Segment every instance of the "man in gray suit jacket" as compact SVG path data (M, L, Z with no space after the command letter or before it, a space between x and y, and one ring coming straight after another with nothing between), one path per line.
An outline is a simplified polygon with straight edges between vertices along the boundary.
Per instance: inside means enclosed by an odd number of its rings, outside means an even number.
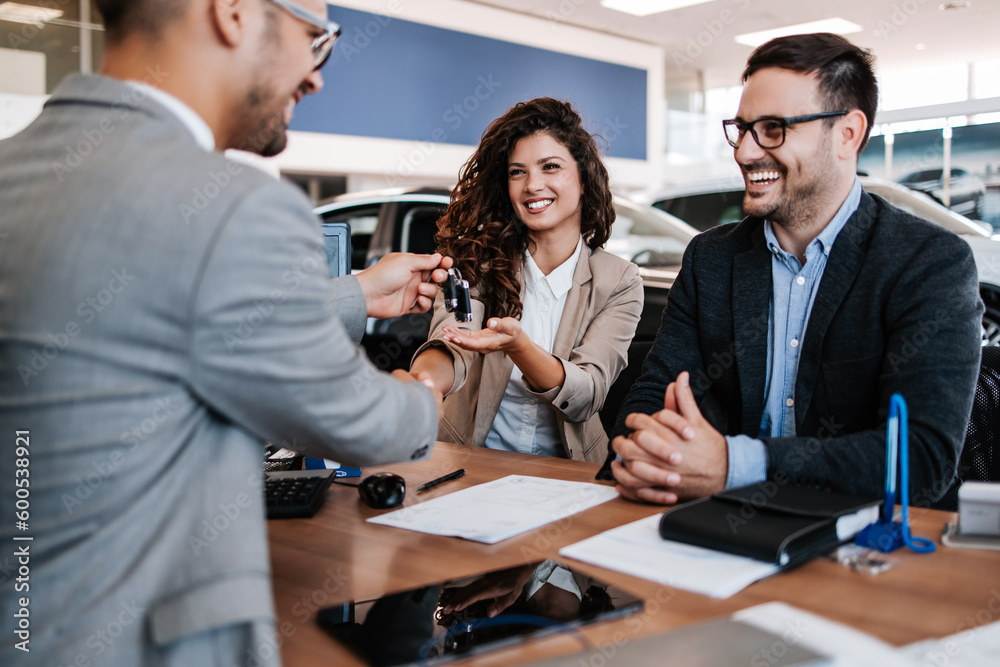
M779 38L757 49L748 60L739 114L723 124L745 179L744 221L707 231L691 242L670 296L658 336L619 414L610 465L624 497L648 502L672 503L767 479L880 497L883 492L886 418L891 394L901 393L909 405L910 483L912 501L940 498L952 481L971 409L979 363L982 307L971 249L955 235L864 193L856 176L857 157L867 141L878 100L871 55L836 35L822 34Z
M34 124L0 145L0 420L6 442L0 470L4 507L18 510L1 528L5 581L0 595L5 628L16 625L0 647L2 665L273 665L279 662L279 642L275 634L262 491L263 441L360 466L425 458L437 434L440 396L402 371L391 377L376 370L357 346L367 315L385 318L430 308L440 256L395 255L357 276L330 280L320 225L298 189L224 157L218 150L240 146L268 156L282 150L293 104L323 86L319 70L336 34L321 0L188 0L184 2L97 0L108 24L103 76L73 76L59 86Z

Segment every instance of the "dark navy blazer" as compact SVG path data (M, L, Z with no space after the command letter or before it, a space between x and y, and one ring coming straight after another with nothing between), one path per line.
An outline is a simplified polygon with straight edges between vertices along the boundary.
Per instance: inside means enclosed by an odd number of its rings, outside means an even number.
M899 391L908 402L911 504L926 503L942 495L953 478L971 409L980 357L982 303L979 296L976 268L970 246L953 233L895 208L881 198L864 193L858 209L835 240L819 287L802 345L795 390L796 438L762 438L767 448L769 478L878 497L883 493L885 426L890 395ZM765 399L768 315L772 286L771 254L766 246L762 219L750 217L739 223L716 227L693 239L685 253L682 270L671 291L656 340L619 413L614 435L626 434L625 417L632 412L652 413L662 408L665 388L682 371L690 371L693 391L705 415L723 434L758 436Z

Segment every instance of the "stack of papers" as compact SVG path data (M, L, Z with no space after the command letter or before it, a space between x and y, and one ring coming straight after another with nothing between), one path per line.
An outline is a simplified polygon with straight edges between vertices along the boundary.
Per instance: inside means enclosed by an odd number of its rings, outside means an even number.
M666 585L718 598L730 597L750 584L779 571L779 566L770 563L662 539L658 529L661 513L608 531L560 550L560 555L657 582Z
M771 602L745 609L728 616L680 627L663 633L635 638L614 645L613 659L609 659L608 645L585 653L532 663L532 667L578 667L582 665L607 664L616 667L641 667L663 664L705 667L731 667L735 665L777 667L819 667L918 667L890 645L866 633L781 602ZM943 661L926 664L943 665Z
M783 644L800 646L830 657L827 663L831 667L916 667L912 662L887 643L862 631L781 602L769 602L732 613L731 618L781 637ZM760 664L768 664L762 659Z
M460 537L475 541L491 544L558 520L615 498L618 494L612 486L515 475L511 475L491 482L475 486L392 512L368 519L368 522L439 535Z
M919 642L897 649L899 654L910 659L913 665L924 667L943 665L950 667L996 667L1000 653L1000 620L986 625L979 625L970 629L939 639L931 639ZM1000 595L994 588L992 597L986 607L992 611L995 601L1000 601Z

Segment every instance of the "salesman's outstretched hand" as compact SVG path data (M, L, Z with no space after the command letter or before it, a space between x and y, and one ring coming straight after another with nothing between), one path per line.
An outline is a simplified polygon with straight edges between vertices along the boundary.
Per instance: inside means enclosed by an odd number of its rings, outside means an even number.
M406 314L427 312L431 307L438 288L436 284L446 280L446 269L453 265L453 259L439 254L423 255L408 253L390 253L372 266L356 275L364 296L368 316L382 319L402 316Z
M634 431L630 435L616 437L612 445L622 461L612 461L612 470L621 496L638 501L665 504L706 496L725 489L728 470L728 450L724 436L712 427L702 416L689 385L689 373L683 372L666 389L664 409L652 415L633 413L626 418L626 425Z

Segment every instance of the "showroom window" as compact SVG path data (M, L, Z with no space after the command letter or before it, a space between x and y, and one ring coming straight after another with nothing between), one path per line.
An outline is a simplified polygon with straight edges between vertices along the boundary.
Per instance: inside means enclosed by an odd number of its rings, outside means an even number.
M0 94L37 96L49 94L67 74L79 72L91 72L97 69L103 46L103 30L100 17L92 0L10 0L0 2Z

